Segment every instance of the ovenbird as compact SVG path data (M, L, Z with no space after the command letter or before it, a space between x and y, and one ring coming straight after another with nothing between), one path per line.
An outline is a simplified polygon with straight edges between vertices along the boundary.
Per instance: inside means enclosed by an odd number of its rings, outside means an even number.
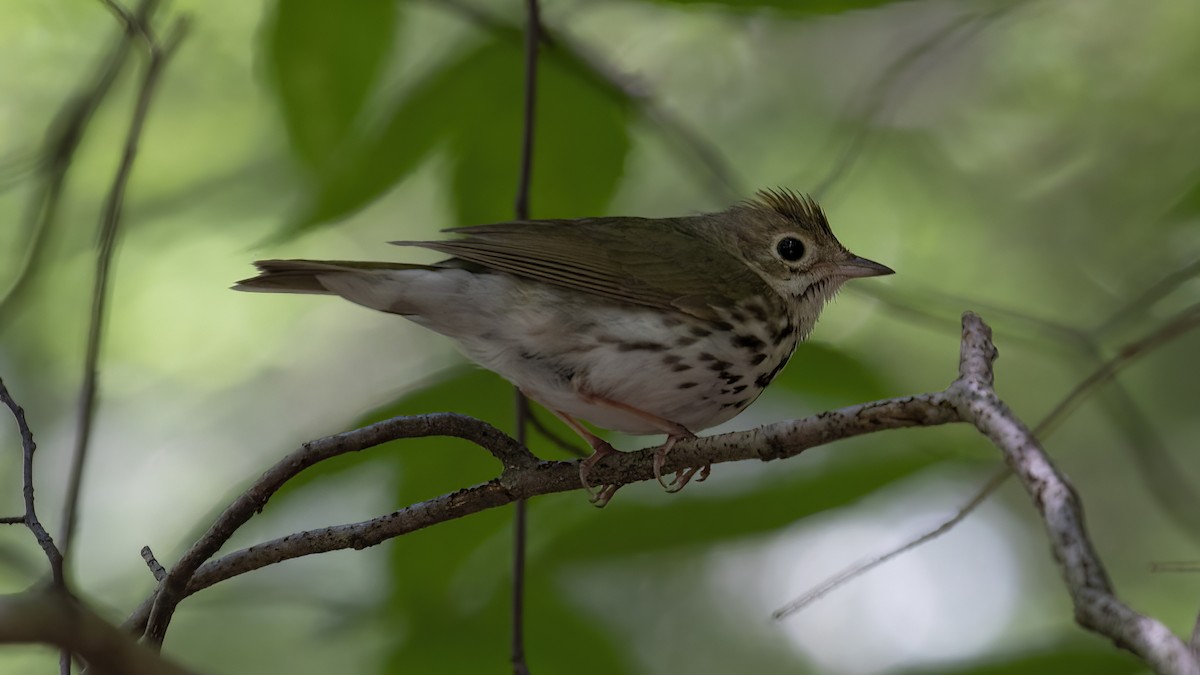
M452 257L435 265L371 262L269 260L256 262L260 275L237 283L237 290L337 295L366 307L403 316L455 340L468 358L511 381L528 397L552 411L587 441L594 453L580 463L580 478L588 492L588 471L599 458L616 450L579 423L583 419L599 427L632 434L667 433L667 440L655 454L654 470L659 482L666 455L675 441L733 418L753 402L787 362L799 342L811 332L822 309L847 279L892 274L891 268L851 254L834 236L824 213L813 199L785 190L763 190L754 199L715 213L660 219L617 217L510 222L450 229L460 238L442 241L403 241L391 243L434 249ZM679 473L668 490L679 490L697 472L695 468ZM617 486L604 486L591 500L601 506L611 498Z

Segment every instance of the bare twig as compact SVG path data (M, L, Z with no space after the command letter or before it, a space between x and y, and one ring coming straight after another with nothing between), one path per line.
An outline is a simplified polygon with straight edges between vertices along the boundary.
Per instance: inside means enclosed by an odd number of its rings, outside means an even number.
M149 546L144 546L141 550L141 555L150 570L156 581L160 582L166 577L167 573L165 569L156 558Z
M33 473L33 462L36 446L31 429L28 425L23 408L17 404L0 378L0 402L8 407L16 421L22 444L22 472L24 511L23 516L4 518L2 522L6 524L24 524L31 531L47 558L50 566L53 585L65 591L66 583L64 572L63 557L51 536L40 522L36 512Z
M889 93L907 81L902 75L913 74L917 62L952 38L957 42L966 42L987 26L987 21L1012 9L1009 5L981 15L964 14L949 21L932 35L891 61L888 68L864 90L869 94L866 105L855 103L842 116L849 117L856 113L865 118L863 125L844 147L838 158L826 175L811 192L818 199L825 198L837 183L846 176L863 152L871 133L868 124L883 125ZM864 106L865 110L853 110Z
M544 438L568 453L577 457L586 457L587 453L576 444L572 443L547 426L535 413L528 400L522 397L522 404L526 407L525 416L530 426Z
M797 598L772 613L772 619L779 620L802 610L831 592L875 568L934 539L939 537L955 527L969 515L1012 475L1005 469L994 474L983 487L977 491L970 501L963 506L951 517L945 520L936 527L881 555L857 563L842 570L813 587Z
M532 176L536 121L538 49L540 41L541 27L537 0L526 0L526 23L525 38L523 118L519 181L514 202L514 210L517 220L525 220L529 218L530 210L530 192Z
M535 141L538 55L542 32L538 0L526 0L526 17L524 55L524 88L522 136L519 179L514 202L516 220L527 220L530 216L530 196ZM525 650L524 621L528 507L526 500L520 498L515 504L513 531L510 661L515 675L530 675ZM522 447L526 446L526 433L530 410L527 399L518 389L514 389L516 440Z
M1200 274L1200 257L1182 268L1170 272L1095 327L1090 333L1097 335L1102 335L1127 322L1146 313L1160 300L1172 292L1181 285Z
M44 252L48 234L57 222L57 215L68 172L75 154L96 111L111 89L129 56L136 33L127 28L93 74L87 78L88 85L64 104L49 126L39 157L34 164L40 179L26 210L24 220L28 239L24 253L8 286L0 295L0 316L21 298ZM134 15L140 21L147 22L157 8L158 0L142 0Z
M704 193L713 196L715 204L740 200L747 194L730 163L719 149L698 132L681 116L661 103L630 77L620 72L593 49L570 36L564 28L558 27L552 32L540 25L539 39L543 45L561 48L586 67L586 71L580 74L609 93L631 103L640 116L658 129L685 167L699 167L704 170L703 177L707 184ZM456 0L435 0L435 4L450 9L474 24L500 35L509 34L515 37L517 33L510 24L472 5Z
M24 523L31 532L47 557L51 571L52 583L58 594L64 597L70 596L65 574L64 556L38 518L35 506L35 490L33 476L33 461L36 445L24 414L24 410L16 403L0 379L0 399L10 410L15 418L22 443L23 467L22 477L24 505L24 514L20 519L12 518L4 519L6 524ZM72 659L71 651L65 648L59 653L59 675L70 675Z
M174 23L165 42L150 42L150 57L144 72L120 161L102 213L83 377L79 405L75 443L72 454L64 510L61 543L64 556L69 554L78 515L78 505L94 416L98 376L98 363L106 306L110 268L118 237L125 192L137 153L140 139L160 74L186 33L187 21L181 18ZM149 30L143 26L139 32L149 38Z
M1142 339L1124 346L1114 358L1103 365L1078 385L1047 415L1047 419L1038 427L1048 427L1062 418L1069 412L1083 399L1085 395L1099 385L1112 379L1116 373L1137 358L1186 333L1200 325L1200 302L1190 306L1177 314L1165 324Z
M1200 497L1159 434L1122 383L1110 380L1099 400L1110 421L1124 438L1123 448L1128 449L1144 484L1150 487L1149 493L1164 512L1194 537L1200 538ZM997 332L1005 335L1008 340L1026 342L1041 348L1047 344L1066 349L1065 354L1081 361L1085 372L1092 373L1105 365L1104 351L1096 336L1099 330L1087 331L1055 319L1038 316L1025 311L1001 306L982 304L938 289L926 288L913 293L921 300L915 301L877 287L850 289L854 292L884 300L889 310L897 310L940 327L955 321L960 307L976 305L990 315L1002 316L1017 324L1004 331L1005 324L998 324ZM1194 264L1170 273L1139 295L1139 301L1145 308L1190 278L1197 270ZM1113 313L1135 316L1128 306ZM947 308L944 313L931 310L933 303ZM1042 438L1052 427L1038 430ZM1060 422L1065 416L1054 418Z
M993 376L992 367L996 354L987 325L970 313L964 319L963 355L959 378L947 392L962 418L969 421L1001 450L1007 463L1025 488L1044 522L1052 547L1074 605L1076 621L1082 626L1109 638L1118 646L1133 652L1157 672L1200 674L1200 661L1188 646L1159 622L1137 613L1117 599L1102 562L1092 546L1085 527L1082 506L1075 492L1051 462L1032 431L1024 426L999 399L992 388Z

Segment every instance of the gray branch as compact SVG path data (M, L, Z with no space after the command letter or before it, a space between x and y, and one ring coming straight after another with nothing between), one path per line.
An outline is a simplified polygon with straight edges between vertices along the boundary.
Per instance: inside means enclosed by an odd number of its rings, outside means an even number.
M391 419L357 430L308 443L275 465L233 503L161 581L158 590L127 619L125 628L142 632L152 644L160 643L176 606L183 598L226 579L288 559L340 549L368 547L423 528L531 497L580 489L577 461L541 461L510 437L484 422L460 415L445 413ZM968 312L964 316L958 378L944 391L866 403L747 431L682 441L674 447L665 467L668 472L695 466L756 459L766 461L791 458L808 449L842 439L890 429L958 423L970 423L995 444L1030 495L1046 527L1080 624L1135 653L1158 672L1200 674L1200 663L1187 646L1160 623L1121 604L1088 537L1079 499L1027 427L1010 412L993 390L993 363L997 356L989 329L978 316ZM392 440L422 436L452 436L467 439L490 452L502 464L498 478L425 501L370 520L300 532L211 559L238 527L263 508L270 496L287 480L309 466L339 454L364 450ZM653 479L653 448L606 457L592 469L595 483L621 485Z

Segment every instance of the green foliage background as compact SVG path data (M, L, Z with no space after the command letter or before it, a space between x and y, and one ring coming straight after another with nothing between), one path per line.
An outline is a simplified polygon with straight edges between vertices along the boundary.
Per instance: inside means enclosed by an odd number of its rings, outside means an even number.
M1024 419L1034 423L1104 358L1197 300L1200 222L1200 6L1187 0L947 2L545 1L543 15L555 45L542 51L532 206L536 218L619 214L659 216L721 208L763 186L818 191L840 237L852 250L896 268L896 277L860 283L838 300L765 398L728 428L743 428L870 399L943 388L954 376L959 312L979 310L998 330L1000 392ZM195 29L165 73L131 185L102 358L102 398L73 570L84 595L117 621L153 588L137 552L145 543L170 562L232 494L295 444L386 416L454 409L512 429L512 390L494 375L465 367L444 340L396 319L330 300L228 293L258 257L427 259L383 241L435 237L438 228L511 218L521 127L521 2L177 0L165 11L192 14ZM998 463L994 450L963 428L894 432L826 447L784 464L718 467L710 481L671 497L648 485L628 487L602 512L574 493L532 502L528 648L534 673L868 673L1135 673L1137 663L1072 624L1069 604L1025 496L1012 487L956 532L839 591L795 619L772 624L769 613L841 567L885 550L948 516ZM166 650L203 672L507 673L510 512L504 509L441 525L376 548L298 560L232 580L184 602ZM1148 573L1149 561L1197 558L1200 337L1186 336L1149 356L1073 414L1047 444L1083 497L1093 535L1123 598L1187 635L1195 619L1200 579ZM0 374L27 410L40 442L38 485L44 520L57 527L84 341L98 209L111 178L137 80L129 70L100 111L72 168L60 214L26 293L0 307ZM8 0L0 18L0 285L12 281L33 234L21 226L46 125L119 30L99 1ZM232 542L236 547L303 528L363 519L494 476L494 461L468 443L424 438L332 461L299 478ZM45 573L27 532L0 531L0 588L16 592ZM17 512L20 498L16 433L0 422L0 511ZM0 650L0 672L48 672L56 655L36 648ZM1181 282L1161 300L1137 300L1154 282L1175 273ZM566 456L535 436L539 456ZM615 438L618 446L640 448L654 439Z

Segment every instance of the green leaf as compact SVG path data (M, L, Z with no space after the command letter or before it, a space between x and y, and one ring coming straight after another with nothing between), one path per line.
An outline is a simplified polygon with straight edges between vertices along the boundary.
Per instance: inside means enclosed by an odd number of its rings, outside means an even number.
M306 486L330 476L342 474L368 464L402 469L401 483L413 492L403 497L409 502L415 502L495 477L501 468L490 454L467 441L446 436L396 440L366 451L341 455L310 468L287 483L276 495L276 499L290 498ZM514 418L513 387L495 374L473 367L464 366L450 369L414 386L410 392L346 425L346 429L357 429L391 417L439 412L454 412L482 419L510 433Z
M357 0L345 3L331 3L326 0L280 0L265 29L267 71L281 107L293 150L299 159L319 173L344 143L369 96L385 58L391 51L397 20L395 0Z
M1200 174L1197 174L1193 183L1180 194L1174 204L1167 210L1166 218L1174 220L1191 220L1200 218Z
M842 406L884 398L893 394L879 377L875 368L850 354L818 342L804 342L799 345L795 353L771 387L786 389L825 405Z
M580 72L585 68L558 49L543 49L539 66L530 208L536 218L568 218L601 215L620 179L630 143L627 130L628 106ZM461 66L458 76L464 85L454 106L465 114L455 137L453 183L458 220L463 223L481 223L511 219L519 173L523 120L523 54L516 41L496 40L481 48Z
M414 86L396 106L385 124L355 144L317 188L313 199L283 231L285 238L348 215L378 198L413 170L440 141L451 141L454 201L460 222L477 223L511 219L519 169L522 132L523 63L518 41L504 34L473 50ZM536 138L531 199L536 218L597 216L608 202L621 175L629 144L627 127L629 112L626 101L602 83L583 65L560 50L544 48L540 62Z

